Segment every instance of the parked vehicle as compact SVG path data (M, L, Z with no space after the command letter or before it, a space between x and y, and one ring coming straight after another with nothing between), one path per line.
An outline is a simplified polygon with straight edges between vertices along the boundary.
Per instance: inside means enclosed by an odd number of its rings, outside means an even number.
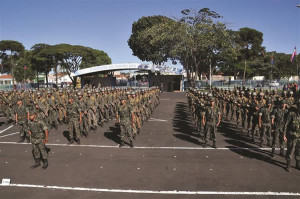
M274 87L278 87L279 86L279 82L275 81L271 81L269 84L269 86Z

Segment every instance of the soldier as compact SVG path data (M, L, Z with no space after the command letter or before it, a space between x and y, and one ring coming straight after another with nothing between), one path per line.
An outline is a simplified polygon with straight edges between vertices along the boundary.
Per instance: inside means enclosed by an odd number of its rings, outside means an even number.
M78 104L74 101L73 97L74 99L73 95L70 95L69 98L67 108L67 114L66 116L68 123L69 137L70 139L68 144L73 144L74 142L74 130L75 132L75 140L79 145L80 143L80 128L79 126L82 122L82 112Z
M119 146L121 147L125 145L124 144L125 136L127 136L130 141L130 147L132 148L134 147L133 142L132 128L133 124L132 122L134 118L134 115L131 106L127 103L126 102L125 97L124 99L122 96L120 105L118 106L118 110L116 115L117 123L118 124L120 125L120 132L121 142Z
M286 170L290 173L291 161L295 152L296 165L296 169L300 170L300 102L298 99L297 106L291 106L289 110L289 114L288 114L286 123L284 129L284 139L285 143L287 140L287 150L286 155L287 165Z
M90 130L90 128L88 124L89 124L88 121L88 112L87 107L85 102L87 101L83 98L83 94L82 92L78 92L77 95L78 96L77 103L80 108L80 109L82 113L82 123L80 125L80 131L84 133L86 137L87 137Z
M29 135L27 131L28 127L29 113L27 109L23 104L23 102L21 98L18 98L17 100L17 104L18 106L16 110L15 117L16 124L20 125L21 126L20 135L20 140L18 141L19 143L22 142L27 138L27 142L29 142Z
M38 120L37 117L37 112L32 110L32 114L30 116L29 129L29 133L31 137L32 149L33 157L35 161L34 165L31 168L33 169L38 167L42 164L40 164L41 157L42 157L43 165L42 169L47 169L48 165L48 153L45 144L48 143L48 129L46 124L42 120Z
M47 122L50 128L52 129L54 125L55 129L58 129L58 124L57 115L57 111L56 113L57 107L56 102L51 90L48 90L47 93L47 97L46 104L47 106L46 115L48 122Z
M259 119L260 137L260 144L261 148L263 145L265 134L267 137L267 145L270 146L271 146L271 118L272 108L272 104L271 100L268 100L266 106L262 107L259 112Z
M207 144L209 137L207 136L211 135L210 136L213 141L213 147L216 148L216 139L217 127L219 126L221 119L221 114L217 108L215 107L215 103L214 98L213 98L211 93L207 96L211 98L209 99L210 103L210 106L206 108L205 112L203 113L202 120L203 126L205 127L204 134L205 140L204 149L207 145Z
M279 138L280 150L280 155L283 156L284 148L284 134L283 130L284 126L288 111L286 107L286 103L284 100L280 102L276 102L276 105L274 109L273 110L271 118L272 118L273 131L272 132L273 137L272 146L272 152L271 157L275 158L275 147L278 140Z
M90 89L87 93L86 103L87 115L88 123L88 127L94 129L92 130L96 130L97 129L97 125L96 110L97 109L96 105L96 101L94 96L92 96L92 92Z
M63 94L63 91L61 90L59 90L59 95L57 101L57 105L58 113L59 123L62 124L64 122L66 122L65 118L66 112L66 108L67 102L66 98Z

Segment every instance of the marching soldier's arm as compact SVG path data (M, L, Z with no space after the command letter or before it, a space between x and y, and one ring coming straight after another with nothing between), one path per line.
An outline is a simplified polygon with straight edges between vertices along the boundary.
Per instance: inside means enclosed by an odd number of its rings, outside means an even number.
M46 128L45 133L45 137L44 142L45 144L48 143L48 130Z
M79 124L83 123L82 122L82 111L79 111Z
M218 116L218 121L217 125L218 127L221 121L221 113L219 113Z
M18 121L18 113L15 113L15 120L17 124Z
M202 117L202 123L205 127L205 114L203 114Z

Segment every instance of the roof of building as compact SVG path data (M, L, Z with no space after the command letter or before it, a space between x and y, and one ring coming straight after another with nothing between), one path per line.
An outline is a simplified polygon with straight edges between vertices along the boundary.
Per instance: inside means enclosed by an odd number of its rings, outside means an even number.
M0 79L12 79L12 76L10 75L2 75L1 74Z

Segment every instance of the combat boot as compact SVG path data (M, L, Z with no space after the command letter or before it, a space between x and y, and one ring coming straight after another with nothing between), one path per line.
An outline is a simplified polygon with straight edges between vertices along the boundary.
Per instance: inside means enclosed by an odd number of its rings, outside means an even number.
M43 161L43 165L42 169L45 170L43 169L47 169L48 165L48 160L46 159L44 160Z
M32 169L36 168L40 166L41 166L40 161L39 159L36 159L34 165L31 166Z
M275 156L275 148L272 148L272 150L271 157L274 158Z
M124 141L121 141L120 145L119 146L119 147L123 147L124 145Z
M300 169L300 160L296 160L296 167L299 171Z
M18 142L19 143L20 143L24 142L25 138L25 136L24 136L20 137L20 138Z
M213 141L213 148L217 148L216 143L216 141Z
M134 141L130 140L130 147L133 148L134 147L133 142Z
M286 171L289 172L291 171L291 160L287 160L287 162Z
M80 138L79 138L77 139L76 140L77 144L80 145Z
M69 145L74 143L74 140L72 139L71 138L68 144L69 144Z
M28 143L30 143L30 137L26 137L27 144Z
M283 158L284 156L284 149L282 148L280 148L280 154Z
M261 140L260 143L260 147L263 147L263 140Z
M203 146L203 148L206 148L207 146L207 142L206 140Z

